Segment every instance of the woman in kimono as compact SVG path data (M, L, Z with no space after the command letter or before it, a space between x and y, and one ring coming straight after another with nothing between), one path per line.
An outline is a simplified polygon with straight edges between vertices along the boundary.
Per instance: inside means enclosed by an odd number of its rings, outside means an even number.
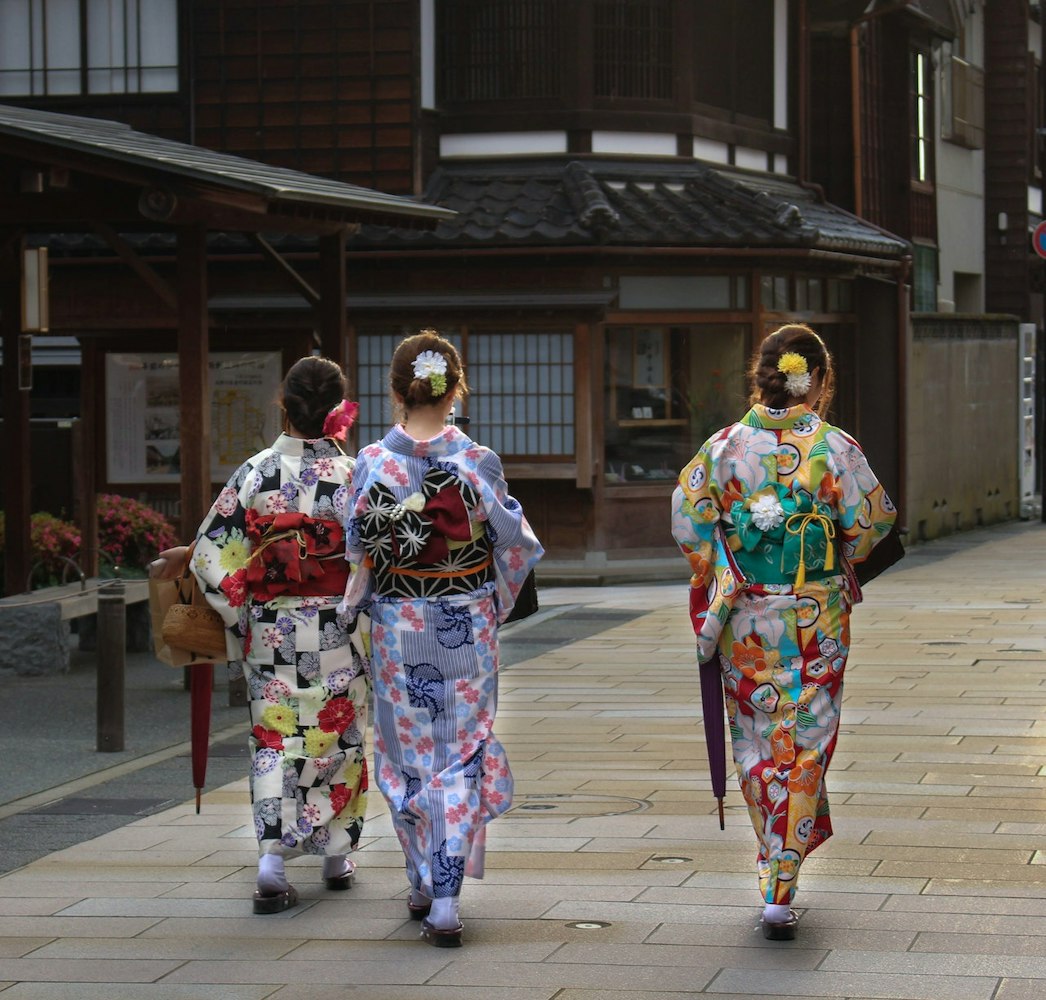
M822 419L833 395L832 360L821 338L806 326L789 324L765 339L752 363L753 405L740 421L713 434L681 474L673 498L673 535L692 566L691 609L701 663L719 655L736 769L758 843L757 870L764 907L761 925L767 939L794 939L799 915L792 909L802 860L832 833L824 778L837 740L851 606L861 598L851 565L865 559L894 523L896 512L854 439Z
M514 783L504 749L493 732L497 694L498 624L509 615L522 583L543 552L517 501L507 494L500 458L448 422L456 399L468 392L461 361L453 344L428 329L401 342L391 359L390 388L401 422L357 455L347 529L349 559L359 567L351 578L343 607L351 614L367 609L371 620L375 774L405 856L411 917L420 920L422 937L434 946L455 947L461 944L459 900L464 875L482 878L485 825L510 807Z
M364 747L369 692L361 632L367 621L359 618L350 631L336 609L349 578L342 527L353 462L339 447L358 407L345 399L346 380L338 364L320 357L305 357L289 369L280 391L285 430L272 445L247 460L221 491L199 529L190 565L210 605L220 613L227 627L227 657L242 664L250 696L250 792L260 857L253 907L256 914L274 914L295 905L298 893L287 881L284 859L305 854L322 855L325 886L336 891L350 888L355 864L346 855L357 847L364 821L367 768Z

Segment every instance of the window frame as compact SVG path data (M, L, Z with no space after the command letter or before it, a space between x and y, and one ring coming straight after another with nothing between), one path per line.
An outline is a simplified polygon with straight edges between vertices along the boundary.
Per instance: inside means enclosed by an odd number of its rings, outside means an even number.
M28 19L27 34L29 38L27 64L13 69L0 65L0 80L14 75L23 76L28 85L21 90L0 90L0 99L66 101L152 101L178 96L184 89L185 60L183 49L184 37L184 7L178 0L171 0L171 22L169 26L174 35L173 48L175 63L166 65L146 64L142 60L144 42L142 0L121 0L124 15L125 39L122 62L111 65L91 64L91 0L71 0L77 7L76 42L77 64L57 69L48 66L48 0L24 0L24 12ZM161 89L142 89L145 74L161 71L171 74L173 86ZM125 89L94 89L93 79L100 73L111 79L114 74L122 74ZM52 90L52 73L76 74L78 85L75 89ZM134 48L137 54L135 61L129 60L126 30L128 6L134 10ZM154 32L159 36L167 29L165 25ZM34 23L38 12L40 24Z

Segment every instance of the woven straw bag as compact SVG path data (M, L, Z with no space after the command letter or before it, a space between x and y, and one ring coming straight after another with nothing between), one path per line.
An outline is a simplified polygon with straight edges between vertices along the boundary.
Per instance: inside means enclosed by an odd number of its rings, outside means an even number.
M227 661L225 625L220 615L208 605L191 570L192 549L190 548L182 576L176 581L178 598L165 612L161 632L163 641L170 647L192 652L194 658L206 657L218 662Z

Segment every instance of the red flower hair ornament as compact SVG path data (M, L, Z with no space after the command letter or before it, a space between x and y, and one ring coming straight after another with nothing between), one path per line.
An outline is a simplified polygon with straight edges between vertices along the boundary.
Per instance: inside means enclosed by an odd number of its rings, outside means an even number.
M324 436L343 441L348 430L356 420L359 409L358 402L343 400L328 412L322 428Z

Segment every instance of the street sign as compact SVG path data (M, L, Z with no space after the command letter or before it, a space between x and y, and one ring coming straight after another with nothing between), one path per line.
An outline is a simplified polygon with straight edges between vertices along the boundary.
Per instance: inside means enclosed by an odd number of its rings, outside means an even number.
M1033 232L1032 241L1035 252L1041 257L1046 258L1046 221L1039 223Z

